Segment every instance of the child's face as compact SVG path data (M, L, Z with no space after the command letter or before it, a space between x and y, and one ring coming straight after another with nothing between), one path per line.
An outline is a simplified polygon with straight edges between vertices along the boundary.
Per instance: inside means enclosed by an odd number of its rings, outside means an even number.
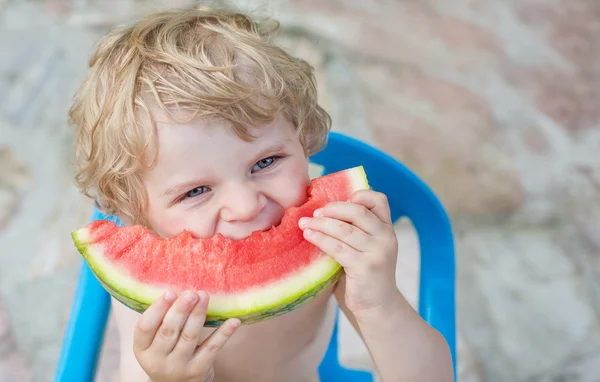
M161 123L167 119L160 118L158 124L158 156L156 164L152 169L144 172L142 178L148 194L147 218L150 226L159 236L170 237L188 229L195 237L206 238L218 233L230 238L239 239L246 237L253 231L267 229L280 222L286 208L303 203L306 199L306 189L309 183L308 162L302 146L296 136L291 123L279 114L273 122L250 131L256 138L249 142L242 141L225 122L204 120L181 124Z

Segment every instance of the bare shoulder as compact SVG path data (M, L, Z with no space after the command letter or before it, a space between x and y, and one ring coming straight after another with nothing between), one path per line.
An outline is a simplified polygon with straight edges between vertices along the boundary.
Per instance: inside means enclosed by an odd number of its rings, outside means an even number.
M111 297L111 309L116 321L120 339L120 381L147 381L148 377L139 364L133 352L133 333L138 320L141 315L133 310L127 307L115 299Z
M111 297L111 309L116 321L119 333L121 345L126 344L132 352L133 343L133 332L141 314L129 308L121 303L113 297Z

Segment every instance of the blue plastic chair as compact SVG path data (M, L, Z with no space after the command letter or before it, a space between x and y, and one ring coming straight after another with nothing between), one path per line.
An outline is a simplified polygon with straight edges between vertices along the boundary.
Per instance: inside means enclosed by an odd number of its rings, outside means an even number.
M447 214L433 192L411 171L393 158L371 146L339 133L330 132L327 148L312 157L310 161L324 167L325 174L360 165L364 166L372 188L387 195L391 210L393 222L404 216L410 219L417 233L421 252L419 302L418 313L444 336L450 347L454 367L456 371L455 317L455 264L453 235ZM110 305L110 296L100 285L87 265L83 262L55 378L56 382L76 382L93 381L96 371L97 362L104 336ZM319 368L319 373L323 382L370 382L374 377L368 372L345 369L339 365L337 336L338 328L336 323L330 345ZM114 219L96 210L92 219Z

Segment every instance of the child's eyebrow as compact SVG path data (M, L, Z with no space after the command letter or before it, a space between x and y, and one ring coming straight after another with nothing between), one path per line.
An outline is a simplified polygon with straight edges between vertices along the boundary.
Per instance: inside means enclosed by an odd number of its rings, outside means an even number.
M286 141L274 144L267 147L261 150L255 157L255 161L262 159L265 157L269 155L273 155L275 153L283 151L285 149L287 140Z
M162 196L169 196L180 192L184 190L186 191L204 184L201 180L196 180L194 181L186 182L169 188L163 192ZM255 157L255 161L262 159L266 156L285 150L286 144L289 140L284 140L286 141L276 143L269 146L261 150Z
M178 193L184 190L187 191L196 187L199 187L203 185L202 181L197 180L196 181L192 181L181 184L171 187L165 191L162 195L165 196L170 196Z

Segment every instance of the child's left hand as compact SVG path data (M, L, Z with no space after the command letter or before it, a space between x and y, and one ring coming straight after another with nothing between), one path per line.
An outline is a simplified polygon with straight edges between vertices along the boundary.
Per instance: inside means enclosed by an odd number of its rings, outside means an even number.
M333 202L316 211L313 218L303 218L298 221L306 239L338 261L345 271L345 279L338 283L338 288L345 288L341 295L344 296L345 304L357 319L394 305L399 293L395 278L398 243L391 221L389 205L385 195L371 190L362 190L353 194L349 202Z

